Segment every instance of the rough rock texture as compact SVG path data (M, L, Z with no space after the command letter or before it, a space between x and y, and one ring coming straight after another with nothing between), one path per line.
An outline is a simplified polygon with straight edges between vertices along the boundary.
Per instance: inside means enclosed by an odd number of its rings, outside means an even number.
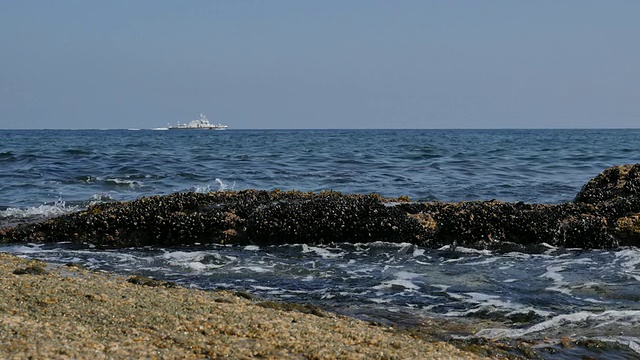
M564 247L605 248L640 244L640 164L611 167L588 182L572 202L554 205L479 201L452 203L435 202L413 203L400 199L384 199L377 195L346 195L334 192L312 193L250 190L234 192L184 193L142 198L134 201L102 204L91 207L84 211L66 215L35 224L26 224L0 230L0 242L85 242L107 247L120 247L154 245L163 246L193 243L265 244L294 243L368 242L373 241L408 242L429 247L439 247L447 244L506 250L532 248L543 243Z
M580 203L585 203L596 204L604 202L612 202L618 200L629 199L633 199L637 200L640 196L640 164L630 164L626 165L616 166L607 169L592 179L584 186L575 198L575 202Z
M507 352L492 343L482 347L455 343L473 352L459 349L442 341L360 321L300 305L250 300L229 291L205 291L128 281L117 275L93 272L75 267L61 266L26 260L0 253L0 359L375 359L477 359ZM19 270L40 268L37 272Z

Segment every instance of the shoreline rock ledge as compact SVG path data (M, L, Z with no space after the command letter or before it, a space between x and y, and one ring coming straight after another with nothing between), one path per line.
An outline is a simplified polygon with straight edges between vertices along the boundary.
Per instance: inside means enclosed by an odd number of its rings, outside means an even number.
M34 223L29 223L0 229L0 242L74 242L89 243L102 247L164 246L214 243L247 245L298 243L317 244L339 242L407 242L426 247L437 248L448 245L507 251L516 250L534 251L544 244L561 247L602 248L640 245L640 163L608 168L584 185L573 201L560 204L533 204L495 201L437 202L411 202L406 198L388 199L375 194L363 195L332 192L306 193L295 191L278 191L251 190L202 193L179 193L141 198L133 201L105 203L94 205L85 210Z

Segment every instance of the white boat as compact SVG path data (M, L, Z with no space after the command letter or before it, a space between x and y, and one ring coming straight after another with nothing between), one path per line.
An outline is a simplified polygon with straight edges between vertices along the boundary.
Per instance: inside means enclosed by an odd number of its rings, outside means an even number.
M190 129L213 130L226 130L229 126L218 123L219 124L211 124L205 115L201 113L200 115L200 119L190 121L188 124L181 124L180 122L175 126L168 126L168 130L186 130Z

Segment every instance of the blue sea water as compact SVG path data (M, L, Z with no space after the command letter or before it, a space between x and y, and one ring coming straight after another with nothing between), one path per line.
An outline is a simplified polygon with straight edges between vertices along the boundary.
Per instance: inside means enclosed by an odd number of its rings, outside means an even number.
M560 130L241 130L215 131L101 130L0 130L0 227L83 209L89 204L176 192L257 189L333 190L349 193L377 193L387 197L408 196L413 201L499 200L538 203L570 202L584 184L609 166L640 162L640 129L594 130ZM510 253L504 254L460 248L425 249L409 244L390 244L381 239L375 244L336 244L324 246L290 245L265 247L195 246L180 248L148 248L97 250L86 244L10 244L0 246L0 251L56 262L82 262L91 268L157 277L200 288L245 290L268 298L315 303L355 317L399 324L419 324L422 318L435 317L484 325L468 335L496 338L555 339L563 338L607 340L620 346L603 354L603 358L640 357L640 249L633 247L606 251L552 248L541 254ZM542 355L549 358L571 358L577 352L566 350ZM594 350L582 349L577 354L599 356Z

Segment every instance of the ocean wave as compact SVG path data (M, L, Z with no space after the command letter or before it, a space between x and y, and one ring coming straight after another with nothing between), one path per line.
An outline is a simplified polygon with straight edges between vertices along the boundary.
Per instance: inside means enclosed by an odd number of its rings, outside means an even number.
M82 207L73 205L68 206L65 201L57 201L53 204L45 204L37 206L25 208L20 208L8 207L3 210L0 210L0 227L8 226L13 223L17 223L37 221L48 218L55 217L79 211Z

